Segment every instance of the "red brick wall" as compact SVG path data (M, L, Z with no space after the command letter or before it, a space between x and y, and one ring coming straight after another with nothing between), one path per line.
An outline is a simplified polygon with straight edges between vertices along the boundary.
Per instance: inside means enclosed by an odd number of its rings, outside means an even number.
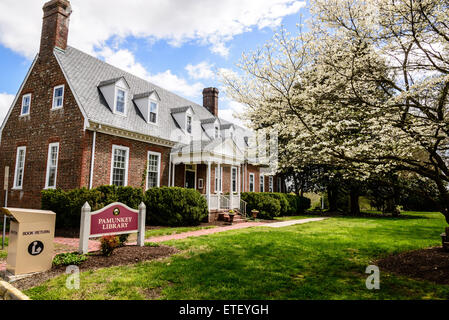
M29 208L40 208L40 194L45 185L48 149L49 143L60 142L57 179L57 187L68 189L79 187L83 180L80 171L81 166L84 160L82 156L85 136L83 129L84 119L78 107L74 97L54 56L50 56L37 61L29 77L20 93L2 133L0 149L0 181L4 180L4 166L10 166L8 206L15 206ZM16 154L18 146L27 146L22 191L12 190L14 177ZM53 98L53 87L64 84L64 101L63 108L51 111ZM30 111L30 115L20 117L23 94L32 93ZM0 198L1 204L4 205L4 193L2 192Z
M169 160L170 150L169 148L153 145L143 142L122 138L101 133L97 133L96 137L95 160L94 171L93 188L103 185L109 185L110 181L112 154L112 149L113 145L125 146L129 148L128 186L137 187L141 187L144 174L146 170L148 151L161 153L161 175L160 186L168 186L169 166ZM88 149L85 153L85 161L88 165L89 170L85 169L86 173L82 176L88 176L85 180L88 186L88 181L91 160L90 157L93 132L88 132L89 137L87 145ZM143 187L146 188L146 180Z

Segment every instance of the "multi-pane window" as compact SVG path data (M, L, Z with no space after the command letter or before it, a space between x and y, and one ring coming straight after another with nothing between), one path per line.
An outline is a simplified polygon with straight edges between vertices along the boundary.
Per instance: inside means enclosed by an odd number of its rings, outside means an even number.
M215 169L215 192L223 191L222 190L222 177L223 169L221 166L220 170L220 174L218 173L219 171L217 166Z
M28 115L30 113L31 95L32 94L27 94L22 97L22 104L21 115Z
M160 174L160 154L158 153L149 152L148 156L148 160L147 187L149 189L154 187L158 187L160 186L160 182L159 178Z
M64 91L64 85L62 85L54 88L53 103L53 109L61 108L63 107Z
M264 176L262 175L260 175L260 192L264 192Z
M51 143L49 146L47 162L47 166L46 181L45 188L56 188L57 171L58 161L59 147L59 143Z
M187 131L188 133L192 133L192 118L191 116L187 116Z
M231 170L231 180L232 188L232 192L237 192L237 168L233 167Z
M269 178L269 192L273 192L273 178L271 175Z
M14 188L22 189L23 184L24 169L25 163L26 147L18 147L17 149L16 164L15 171L14 184Z
M217 127L215 127L215 138L218 138L219 136L219 128Z
M128 168L129 150L127 147L115 146L114 144L112 152L112 159L111 182L112 185L121 186L127 186Z
M149 120L149 122L153 123L157 123L157 112L158 107L157 103L153 102L150 102Z
M249 190L250 192L254 192L254 186L255 182L254 184L255 180L254 182L255 177L253 173L252 172L249 176Z
M124 90L118 89L117 88L116 95L116 103L115 110L116 112L121 114L125 114L125 105L126 93Z

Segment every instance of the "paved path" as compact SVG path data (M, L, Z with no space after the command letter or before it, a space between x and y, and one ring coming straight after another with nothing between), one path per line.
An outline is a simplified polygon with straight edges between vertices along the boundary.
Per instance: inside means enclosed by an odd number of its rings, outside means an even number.
M279 222L273 223L269 223L261 225L262 226L267 227L278 228L295 225L298 224L302 224L317 221L321 221L329 218L325 217L322 217L324 218L313 218L294 220L290 220Z

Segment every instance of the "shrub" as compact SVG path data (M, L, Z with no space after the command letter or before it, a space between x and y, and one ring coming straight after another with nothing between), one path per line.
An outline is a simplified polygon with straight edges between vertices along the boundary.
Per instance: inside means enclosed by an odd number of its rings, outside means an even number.
M78 252L74 252L72 253L62 253L55 256L53 260L53 265L56 266L81 265L80 264L88 259L87 255L81 254L76 253Z
M120 243L119 240L120 239L116 236L102 236L100 240L101 247L101 251L103 255L108 257L113 254L114 249L118 247Z
M84 188L65 191L58 189L51 189L42 191L41 205L42 209L56 212L56 228L80 228L80 223L81 207L88 202L93 212L115 202L120 202L134 209L138 209L139 204L143 201L143 196L142 189L129 187L101 186L91 190Z
M258 218L263 219L272 219L275 217L280 215L281 211L281 205L279 200L265 193L244 192L246 193L242 193L241 198L243 201L247 202L247 212L252 212L250 211L254 209L259 211Z
M146 218L147 220L147 224L157 225L178 226L190 226L199 225L202 220L208 216L207 200L196 190L176 187L162 187L149 189L144 196L144 200L147 210Z
M119 246L121 247L125 246L126 242L128 241L129 235L130 234L122 234L118 236L119 240Z
M302 197L293 193L289 193L291 194L285 194L286 197L289 203L290 207L288 212L287 215L292 215L301 214L311 207L311 202L310 198Z
M274 193L262 193L264 194L271 197L276 199L280 201L279 202L281 207L280 215L282 216L285 216L289 214L289 212L291 212L290 204L287 198L286 194L280 193L276 193L272 192Z

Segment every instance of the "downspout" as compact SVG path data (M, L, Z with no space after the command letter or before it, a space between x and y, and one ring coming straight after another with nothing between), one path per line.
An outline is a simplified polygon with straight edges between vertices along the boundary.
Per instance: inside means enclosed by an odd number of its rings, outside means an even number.
M93 138L91 156L91 161L90 176L89 185L89 189L92 189L93 183L94 168L95 160L96 139L96 131L93 131Z
M171 151L170 149L169 165L169 172L168 183L168 187L171 187L171 182L172 166L172 156Z

